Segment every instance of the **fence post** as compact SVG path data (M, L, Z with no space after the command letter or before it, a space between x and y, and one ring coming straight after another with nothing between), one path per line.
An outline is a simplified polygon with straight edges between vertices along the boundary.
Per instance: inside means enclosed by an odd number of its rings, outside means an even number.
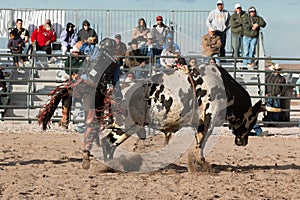
M109 37L111 34L111 14L110 10L106 10L106 33L105 37Z

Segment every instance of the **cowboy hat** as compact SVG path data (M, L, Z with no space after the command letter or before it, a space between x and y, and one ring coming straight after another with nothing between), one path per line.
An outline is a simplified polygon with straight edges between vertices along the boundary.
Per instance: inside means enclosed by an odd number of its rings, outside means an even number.
M138 44L138 43L137 39L132 39L132 41L128 43L129 47L131 44Z
M269 69L274 71L276 70L279 71L283 69L278 65L280 64L274 64L276 65L272 64L269 68Z

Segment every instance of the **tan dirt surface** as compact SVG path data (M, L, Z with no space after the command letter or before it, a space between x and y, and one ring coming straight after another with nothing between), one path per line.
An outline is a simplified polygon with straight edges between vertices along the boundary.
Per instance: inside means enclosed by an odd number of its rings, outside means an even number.
M81 166L82 157L82 142L77 133L70 131L64 131L55 127L47 132L40 132L36 124L8 123L2 121L0 135L0 199L7 199L296 199L300 199L300 141L299 128L264 128L274 136L264 137L249 137L249 144L245 147L234 146L234 138L227 129L219 138L212 151L206 156L206 160L213 166L213 172L201 172L191 173L187 172L187 152L177 162L162 170L144 173L120 173L104 172L104 164L92 159L90 170L83 170ZM144 147L142 143L138 148Z

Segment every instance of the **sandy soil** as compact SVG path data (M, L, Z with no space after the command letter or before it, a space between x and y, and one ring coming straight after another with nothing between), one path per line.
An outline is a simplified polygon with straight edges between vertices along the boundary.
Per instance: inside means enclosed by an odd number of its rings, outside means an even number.
M40 132L36 124L0 123L1 128L0 135L0 199L300 199L300 139L299 128L265 128L274 136L264 137L250 137L248 147L238 147L234 145L234 139L228 131L221 135L212 151L207 155L206 160L213 165L214 172L201 172L191 173L187 172L187 154L185 154L175 163L162 170L144 173L121 173L103 172L103 164L93 160L91 168L87 171L81 168L82 143L79 135L71 131L62 131L58 128L54 128L46 132Z

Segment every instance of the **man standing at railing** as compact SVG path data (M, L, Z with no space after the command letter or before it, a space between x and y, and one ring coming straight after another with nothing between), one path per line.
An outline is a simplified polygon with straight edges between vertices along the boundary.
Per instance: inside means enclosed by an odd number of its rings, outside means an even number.
M24 44L24 48L22 52L22 54L28 54L29 46L30 46L29 43L29 34L28 30L22 27L23 21L22 19L17 19L16 22L16 27L11 31L14 32L16 36L23 40ZM21 59L23 62L29 59L27 58L29 57L22 57Z
M151 33L154 39L154 43L155 42L161 47L161 51L162 50L165 43L167 34L170 32L170 28L163 23L163 17L161 16L157 16L156 19L157 24L152 27Z
M34 45L35 44L34 42L36 41L36 51L41 50L46 52L46 54L50 55L52 54L52 50L51 43L55 42L56 40L56 33L54 29L52 27L51 20L49 19L47 19L43 25L41 25L33 31L31 38L32 45ZM48 64L55 63L55 58L50 56L48 56Z
M262 17L258 16L255 7L251 6L248 10L249 16L245 18L243 25L244 29L243 44L243 57L246 57L250 59L244 59L243 62L243 66L251 67L255 66L255 64L252 58L254 57L255 49L257 42L260 30L260 28L264 28L266 25L266 23Z
M267 106L274 108L281 108L281 101L280 97L284 96L286 91L286 86L284 85L286 82L285 78L281 75L280 76L281 67L277 64L273 64L270 68L271 71L272 69L272 73L269 73L266 77L266 91L265 91L267 98ZM267 116L269 121L279 121L280 117L280 113L276 112L268 112Z
M243 30L243 22L248 15L242 8L242 7L239 3L234 5L235 12L231 15L230 22L231 31L232 39L233 57L240 57L240 51L243 52L243 48L242 43L244 31Z
M215 34L219 36L220 36L222 44L222 45L220 49L220 56L223 57L225 56L226 37L227 35L226 34L228 30L230 27L230 15L228 11L224 9L224 4L222 0L218 0L217 3L217 8L211 11L207 19L207 24L208 28L212 28L215 30Z
M208 33L203 36L202 37L202 56L207 57L218 57L220 52L220 49L222 45L221 40L219 36L215 34L215 30L213 28L209 28ZM217 63L219 66L220 62L217 58Z

